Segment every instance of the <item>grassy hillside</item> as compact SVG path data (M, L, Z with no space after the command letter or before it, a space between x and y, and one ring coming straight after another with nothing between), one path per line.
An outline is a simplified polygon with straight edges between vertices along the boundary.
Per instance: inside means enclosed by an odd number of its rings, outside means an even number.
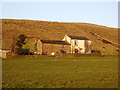
M93 49L102 51L104 53L109 53L116 54L117 52L117 47L113 46L110 44L106 44L99 40L93 35L90 32L95 33L113 42L118 43L118 29L114 28L111 28L103 26L96 25L92 24L84 23L70 23L52 22L43 21L25 20L19 20L7 19L3 19L2 22L2 26L3 48L10 48L11 38L12 36L16 36L20 34L24 34L28 36L29 37L34 37L34 39L37 38L43 39L62 40L65 34L72 35L88 37L92 42L92 47Z

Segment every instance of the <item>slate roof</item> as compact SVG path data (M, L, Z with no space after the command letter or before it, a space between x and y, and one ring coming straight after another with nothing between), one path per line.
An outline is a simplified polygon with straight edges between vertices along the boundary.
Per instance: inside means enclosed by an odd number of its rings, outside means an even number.
M68 37L70 37L72 39L84 40L90 40L88 38L84 37L74 36L68 35Z
M67 45L71 45L69 43L65 41L53 40L41 40L42 43L50 44L54 44Z

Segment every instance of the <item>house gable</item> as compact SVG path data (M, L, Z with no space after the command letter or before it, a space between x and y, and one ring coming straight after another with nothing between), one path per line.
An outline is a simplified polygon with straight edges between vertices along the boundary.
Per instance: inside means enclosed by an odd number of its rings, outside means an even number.
M66 35L65 35L63 39L63 41L68 41L66 42L71 43L71 38Z

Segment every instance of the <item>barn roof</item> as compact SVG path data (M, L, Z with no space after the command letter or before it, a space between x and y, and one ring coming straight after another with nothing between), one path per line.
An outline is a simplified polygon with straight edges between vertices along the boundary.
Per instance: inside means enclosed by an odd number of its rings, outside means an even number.
M74 36L68 35L68 37L70 37L72 39L84 40L90 40L86 37L84 37Z
M65 45L71 45L69 43L65 41L53 40L41 40L42 43L52 44L56 44Z

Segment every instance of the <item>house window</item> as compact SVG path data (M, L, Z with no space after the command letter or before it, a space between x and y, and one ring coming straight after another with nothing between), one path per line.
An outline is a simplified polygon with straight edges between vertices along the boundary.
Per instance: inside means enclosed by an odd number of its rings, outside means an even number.
M77 41L75 39L74 43L77 47L78 44Z

